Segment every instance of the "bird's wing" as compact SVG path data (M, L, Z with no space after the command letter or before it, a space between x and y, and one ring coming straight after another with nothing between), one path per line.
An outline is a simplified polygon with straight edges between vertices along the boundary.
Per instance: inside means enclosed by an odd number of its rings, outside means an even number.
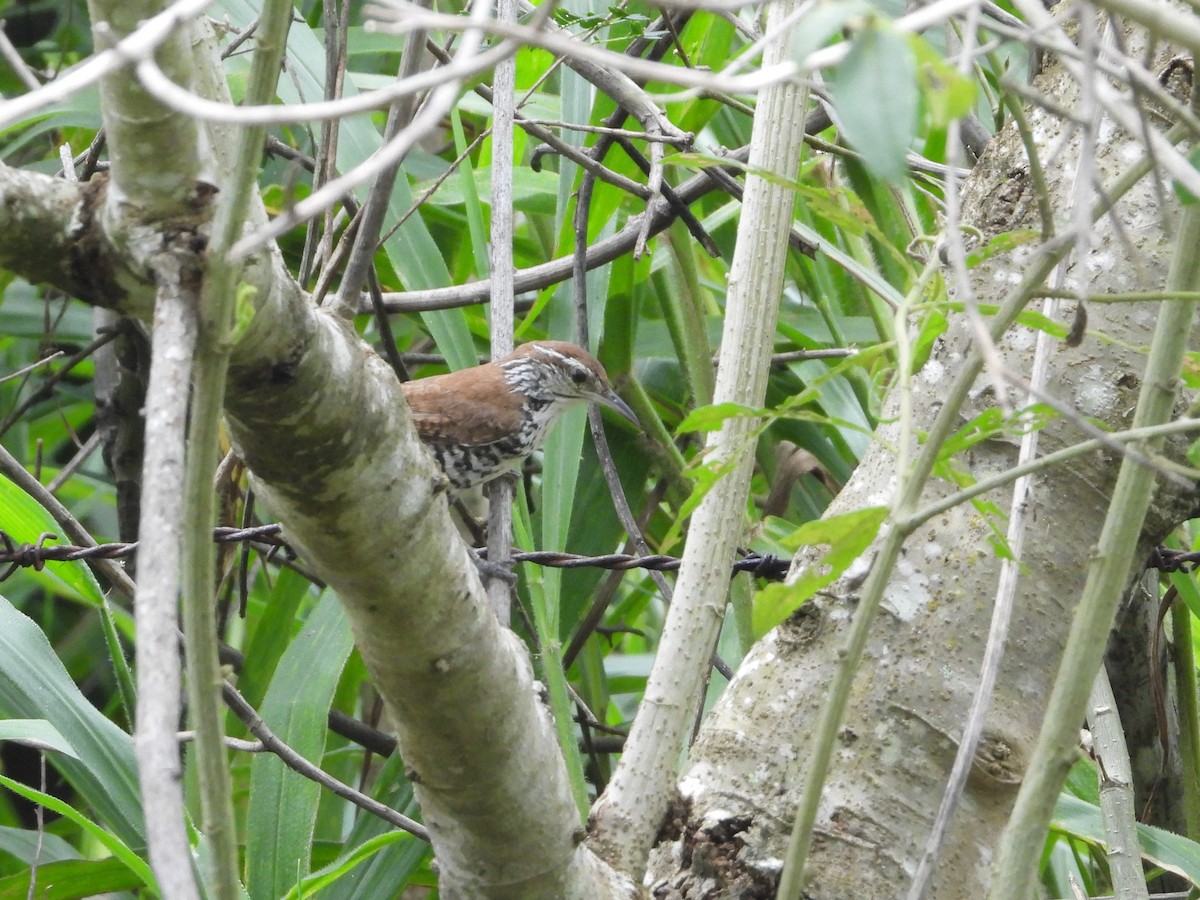
M478 369L404 383L404 388L419 435L427 442L455 443L466 446L479 446L494 443L512 434L519 421L519 408L505 401L510 394L501 377L480 379ZM473 373L476 377L466 378L467 373Z

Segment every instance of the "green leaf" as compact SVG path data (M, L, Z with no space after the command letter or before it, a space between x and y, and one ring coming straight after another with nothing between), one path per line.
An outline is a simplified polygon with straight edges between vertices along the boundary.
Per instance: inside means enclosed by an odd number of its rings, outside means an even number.
M365 863L352 870L352 877L343 877L325 886L319 895L322 900L373 900L378 897L402 895L404 887L413 883L415 875L432 855L432 848L423 841L396 841L376 851ZM403 760L396 753L382 763L371 797L405 814L419 819L420 813L413 796L412 786L405 777ZM391 826L371 814L358 810L357 819L345 841L346 847L357 847L374 838L390 832Z
M912 374L920 371L928 360L936 341L945 331L948 325L948 319L940 309L933 308L923 318L916 338L913 342L912 353Z
M890 511L886 507L871 507L807 523L782 540L782 544L793 550L803 546L827 546L825 553L817 560L808 564L795 582L789 585L770 585L756 596L753 617L755 635L759 637L783 621L819 590L836 580L871 544Z
M1173 180L1174 189L1179 201L1183 205L1189 205L1197 202L1197 198L1179 181ZM1188 159L1193 168L1200 169L1200 146L1189 152Z
M51 515L36 501L6 477L0 475L0 528L17 544L36 544L42 534L58 534L61 530ZM103 604L103 592L87 564L82 561L47 562L40 576L50 582L55 592L90 605L99 606Z
M44 718L57 730L80 757L56 756L50 759L106 825L128 846L143 846L144 827L131 737L97 711L76 687L39 627L0 595L0 718Z
M910 33L907 38L918 64L918 81L925 100L931 125L935 128L944 128L953 120L966 115L973 110L976 95L974 82L964 77L956 68L952 66L921 36Z
M1040 235L1035 229L1020 229L1012 231L1001 233L991 237L983 244L970 250L967 254L967 264L969 268L973 267L993 257L998 256L1039 239Z
M44 750L51 750L65 754L78 760L78 755L57 729L44 719L12 719L0 720L0 741L9 740L20 742Z
M334 595L326 594L280 660L259 714L280 739L310 762L319 764L324 753L329 707L353 643L344 609ZM250 795L246 821L247 889L251 897L278 897L288 892L309 871L314 828L321 786L287 768L274 754L257 754L251 764Z
M59 836L43 831L29 830L11 827L0 827L0 853L7 854L27 865L38 859L44 862L54 862L79 859L80 855L77 850Z
M34 895L40 900L76 900L138 889L144 886L144 881L119 858L109 857L101 860L67 860L43 863L37 867L36 872L29 870L0 879L0 900L26 900L30 895L30 880L34 879Z
M1142 858L1154 865L1187 879L1194 885L1200 885L1200 844L1183 837L1155 827L1138 823L1136 827ZM1057 800L1052 827L1063 832L1103 846L1107 838L1101 808L1063 792Z
M66 818L84 830L115 857L121 861L123 865L137 876L141 884L157 891L157 885L149 864L138 856L127 846L115 836L80 813L67 803L53 796L32 788L5 776L0 775L0 785Z
M99 611L100 620L110 661L113 666L118 695L128 723L132 724L135 720L137 695L134 676L124 651L113 610L105 597Z
M912 144L917 122L918 96L914 58L909 42L882 19L873 19L854 39L848 55L831 75L830 88L844 137L862 157L864 163L876 176L892 182L902 182L907 172L905 157Z
M256 302L258 291L255 286L245 283L238 283L234 311L234 324L230 336L230 342L236 344L246 333L258 310Z
M421 843L415 836L402 831L393 831L379 835L364 842L352 851L308 877L303 879L285 895L284 900L301 900L330 885L370 859L382 850L396 843L406 841Z
M260 706L273 677L276 667L295 631L301 605L312 590L312 585L305 577L288 568L282 568L276 575L270 591L246 644L245 661L239 677L239 688L248 701L256 708Z
M772 415L772 410L756 409L740 404L730 402L699 407L687 415L677 428L677 433L682 434L694 432L709 432L719 430L727 419L738 417L766 417Z

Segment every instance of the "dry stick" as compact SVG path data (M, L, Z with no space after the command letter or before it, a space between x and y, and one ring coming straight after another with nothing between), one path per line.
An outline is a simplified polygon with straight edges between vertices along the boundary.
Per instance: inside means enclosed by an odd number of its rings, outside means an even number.
M563 141L549 129L515 112L514 122L530 135L550 146L554 151L576 163L584 169L595 173L601 180L642 199L650 199L650 192L645 186L599 164L585 151ZM445 65L451 61L450 55L433 41L427 43L428 51ZM493 103L492 89L485 85L481 84L474 87L474 92L489 103ZM531 164L535 171L539 171L538 163L539 151L535 149Z
M490 280L451 287L384 294L384 299L390 312L412 312L468 306L487 301L490 296ZM586 248L586 267L588 271L612 261L631 251L642 228L642 216L651 217L650 234L654 235L668 228L676 217L666 200L655 200L645 213L631 219L619 232ZM571 254L515 273L514 290L519 294L537 290L562 282L573 276L576 255ZM690 203L717 189L706 175L697 175L675 189L685 203ZM744 147L732 152L729 158L734 162L745 162L750 148Z
M4 434L29 408L49 395L51 388L67 375L76 365L88 358L98 350L113 341L118 333L115 329L99 335L83 348L64 361L62 365L42 382L34 393L13 410L0 425L0 437ZM60 354L56 354L5 378L7 379L35 370Z
M61 350L57 350L45 357L5 375L0 378L0 384L19 378L47 365L52 361L61 357L65 352Z
M48 485L48 490L52 493L56 493L75 473L100 445L102 440L100 432L96 430L79 449Z
M324 99L330 101L343 95L348 51L349 0L340 3L332 2L323 4L323 17L325 29L325 66ZM307 285L317 258L328 265L336 226L336 215L332 206L322 216L324 226L316 240L317 218L308 223L305 243L297 278L298 284ZM315 152L313 186L318 188L335 176L337 165L337 151L340 135L340 120L322 121L318 148Z
M41 83L32 70L25 62L17 49L9 38L4 27L7 23L0 20L0 58L3 58L13 72L24 85L31 90L35 90L41 87Z
M492 216L489 254L492 288L490 315L492 360L512 353L514 341L513 203L513 124L515 113L515 59L509 57L497 64L494 72L491 183L491 204ZM513 484L511 478L498 478L489 485L488 558L492 563L502 563L511 548L513 531L512 518ZM512 582L495 575L485 577L485 586L490 603L500 622L507 625L511 618ZM497 0L497 17L502 21L511 22L516 20L515 0Z
M225 703L238 717L252 734L259 739L266 750L276 755L290 768L357 806L428 843L431 837L423 825L364 794L330 775L298 753L274 734L247 700L229 682L222 684L222 693Z
M164 897L197 898L182 792L180 758L175 738L181 714L181 668L178 615L181 546L184 526L178 507L184 484L185 434L192 363L198 331L196 307L187 295L164 284L155 305L154 336L146 401L143 495L139 525L143 548L135 606L138 698L134 744L143 799L151 863Z
M618 173L601 164L601 154L585 151L560 139L541 122L516 114L514 118L526 133L538 138L548 148L574 162L587 172L643 200L653 199L653 193L649 188ZM664 182L661 193L697 240L708 249L714 245L697 218L671 188ZM536 172L540 170L539 160L547 151L544 146L534 150L530 164ZM489 102L493 102L492 90L482 84L474 88L476 94ZM430 41L429 50L445 64L451 57ZM600 127L596 132L607 135L626 134L623 130ZM672 136L648 135L646 140L675 141ZM648 175L650 170L648 160L643 168ZM590 69L579 72L585 79ZM635 41L630 50L639 45ZM710 249L710 255L718 255Z
M373 261L379 235L388 209L391 193L405 153L391 161L378 175L364 206L353 250L345 270L339 292L329 304L335 313L348 319L357 312L359 295ZM417 105L417 95L409 94L400 98L390 107L383 137L383 147L388 146L400 133L411 125ZM418 73L426 36L424 30L416 29L408 34L405 39L398 79L403 81Z

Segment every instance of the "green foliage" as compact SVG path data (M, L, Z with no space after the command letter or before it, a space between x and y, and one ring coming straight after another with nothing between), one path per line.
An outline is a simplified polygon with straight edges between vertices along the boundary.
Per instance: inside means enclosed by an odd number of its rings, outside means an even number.
M849 33L850 51L828 79L837 121L800 163L792 231L815 251L791 254L774 343L778 353L845 348L859 351L846 359L782 359L770 368L766 402L758 409L710 403L712 355L720 343L740 202L715 190L690 205L720 253L709 258L681 225L651 242L641 260L628 253L589 274L587 315L592 346L647 427L644 436L607 422L607 436L625 493L651 552L679 552L692 510L727 471L706 461L702 441L732 417L761 417L747 532L767 521L756 542L787 553L804 544L824 548L793 586L757 586L751 619L758 637L853 566L887 519L881 506L821 520L833 491L849 477L877 422L880 392L895 378L894 312L918 282L924 263L917 252L938 228L940 183L911 173L905 157L916 148L943 164L949 122L986 104L1001 72L986 69L981 80L964 78L926 39L899 33L874 5L854 0L814 3L794 29L790 52L798 62ZM48 898L133 890L150 883L129 729L137 691L126 657L133 638L131 609L103 591L87 564L76 560L18 572L0 603L0 716L0 737L40 737L50 764L65 780L55 801L11 780L0 810L0 899L27 895L31 838L45 837L37 883ZM330 710L373 721L374 696L334 598L276 555L225 555L219 601L225 641L242 655L237 686L281 737L311 760L397 810L420 815L399 757L379 760L324 727ZM435 881L428 846L315 787L269 755L231 754L250 897L376 898ZM603 788L610 760L577 754L567 680L606 728L626 729L642 696L666 607L645 571L551 570L527 566L517 591L535 627L515 622L553 685L555 709L581 803ZM491 173L490 103L468 91L438 133L408 155L387 208L385 237L374 262L384 292L441 288L488 277ZM601 555L628 545L581 415L562 423L525 475L521 547ZM98 428L90 360L64 374L60 360L0 386L4 446L48 484ZM548 155L537 172L530 163L539 140L516 129L512 266L520 272L575 252L572 215L583 175L572 161ZM60 346L71 353L93 339L91 311L6 275L0 283L0 375L18 370ZM748 170L725 153L748 142L752 121L740 106L708 93L665 100L662 109L678 127L698 136L694 147L665 150L666 181L675 186L706 169ZM544 50L523 50L515 56L522 116L597 127L616 105ZM99 129L99 93L89 89L0 133L6 162L56 172L60 142L80 153ZM471 365L487 348L487 309L477 306L391 317L400 352L435 352L445 361L411 365L416 377ZM291 29L279 103L310 101L325 95L326 48L319 4L307 4ZM91 454L56 493L99 541L117 537L117 492L99 454ZM725 17L696 12L663 58L670 64L720 69L753 42ZM557 8L555 20L576 32L599 27L594 43L616 50L666 34L648 8ZM401 42L366 29L354 7L344 92L348 97L394 81ZM91 50L82 2L33 5L62 8L53 30L20 50L38 67L72 65ZM524 295L516 326L519 340L575 336L571 290L558 283ZM962 485L961 457L983 440L1013 438L1049 415L1037 408L1032 423L985 410L948 443L937 473ZM911 358L919 371L952 318L963 314L937 279L918 301ZM46 511L0 478L0 527L18 544L61 531ZM586 240L590 245L629 226L646 202L600 182L593 193ZM310 174L298 163L267 155L260 184L273 214L312 193ZM381 148L383 116L352 116L339 123L336 169L348 172ZM279 248L295 273L312 257L316 240L346 240L347 217L285 234ZM40 837L23 824L14 793L56 805L64 817ZM971 249L971 266L1021 246L1038 235L1016 230ZM813 455L815 468L790 482L774 465L775 451L789 446ZM317 151L320 127L304 124L278 128L273 136L304 155ZM240 32L261 12L254 0L222 0L213 11ZM246 509L246 482L236 478L225 503L225 521L234 525ZM646 183L640 166L617 148L602 163L624 177ZM235 337L245 334L260 298L238 292ZM236 53L225 64L236 98L244 82L247 61ZM1065 327L1033 312L1022 323L1062 338ZM561 684L546 672L574 642L576 652ZM1002 540L998 507L979 499L977 507ZM570 144L595 146L597 134L557 129ZM367 341L379 340L376 323L363 316L354 323ZM579 633L589 610L599 602L599 631ZM0 76L4 97L24 91L5 70ZM314 289L319 275L309 268L302 287ZM247 736L231 715L229 733Z
M887 507L870 507L809 522L781 540L781 545L794 552L802 547L818 548L820 554L817 559L807 561L799 577L788 585L771 585L759 592L754 604L753 623L755 636L761 636L784 620L822 588L832 583L846 571L874 540L889 511Z
M910 43L882 19L871 17L855 35L847 58L837 67L830 80L830 87L846 139L862 156L868 168L882 179L900 182L906 175L906 156L915 138L918 106L915 60Z
M283 742L311 762L319 763L325 751L328 712L343 667L353 645L343 607L331 593L311 613L304 627L283 654L259 712L268 726ZM296 881L309 871L320 787L287 768L274 754L257 754L251 765L250 791L246 819L247 888L251 896L283 896ZM295 686L302 684L305 688L299 693Z
M1200 844L1153 826L1137 823L1136 828L1142 857L1153 865L1187 879L1194 885L1200 886ZM1054 829L1060 833L1102 847L1106 841L1103 813L1099 806L1064 792L1058 799L1054 819Z

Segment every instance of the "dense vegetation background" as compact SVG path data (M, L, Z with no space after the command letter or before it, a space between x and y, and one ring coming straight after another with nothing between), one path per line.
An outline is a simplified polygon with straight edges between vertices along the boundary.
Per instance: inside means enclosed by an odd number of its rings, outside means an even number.
M1200 42L1192 9L1143 0L1059 6L943 1L909 11L863 2L591 7L578 0L537 8L241 2L161 8L99 1L5 5L0 203L0 529L10 539L0 616L0 896L303 897L799 897L803 877L810 896L998 896L1144 895L1200 882L1200 795L1194 627L1200 595L1186 569L1197 499L1189 399L1199 369L1189 342L1198 284L1191 52ZM509 340L572 339L593 349L645 430L578 412L562 422L516 484L512 547L575 555L519 563L514 595L496 579L484 593L399 399L398 380L471 366ZM318 117L311 105L400 84L420 89ZM587 558L612 554L683 558L678 575ZM186 632L188 701L181 713L176 625ZM402 159L339 183L384 147ZM121 544L66 560L45 548ZM1101 762L1077 747L1085 715ZM244 122L210 105L245 105ZM490 611L511 618L511 642Z

